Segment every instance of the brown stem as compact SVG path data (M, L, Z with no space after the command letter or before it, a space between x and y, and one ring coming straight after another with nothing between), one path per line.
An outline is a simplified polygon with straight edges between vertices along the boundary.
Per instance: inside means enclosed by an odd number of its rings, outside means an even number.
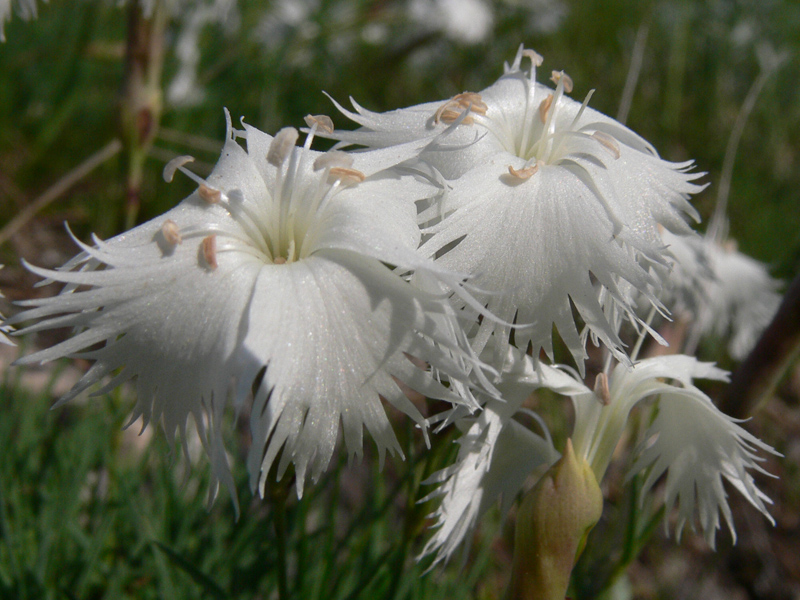
M755 347L733 374L732 381L720 403L720 409L734 418L746 418L755 410L762 400L770 395L785 372L800 352L800 273L790 286L777 312L769 326L765 329Z

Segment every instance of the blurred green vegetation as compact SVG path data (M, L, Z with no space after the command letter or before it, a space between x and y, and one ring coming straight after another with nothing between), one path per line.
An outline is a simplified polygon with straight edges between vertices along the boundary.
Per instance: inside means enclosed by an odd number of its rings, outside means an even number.
M225 133L223 109L272 134L284 125L302 126L304 114L331 114L338 127L349 127L321 91L346 104L349 95L370 110L382 111L482 89L497 79L521 42L545 56L542 73L564 69L575 80L574 98L596 89L590 106L616 116L639 31L648 28L642 68L626 124L650 141L670 161L694 160L710 186L693 200L706 221L713 210L726 145L745 96L760 70L755 49L767 44L789 58L768 81L745 128L734 168L729 206L731 233L742 251L771 265L774 276L791 279L800 267L800 3L776 1L496 0L493 35L471 46L408 20L408 3L390 0L325 0L297 3L311 8L304 23L266 27L266 15L278 13L280 3L239 0L239 28L210 24L202 30L198 81L205 95L200 104L179 107L166 101L159 134L145 174L139 222L158 216L191 192L195 184L182 177L167 185L160 176L165 162L179 153L196 155L198 170L211 168ZM498 598L509 558L485 535L475 547L469 568L460 574L457 564L420 578L427 563L414 563L430 504L414 506L423 476L447 463L455 446L440 438L437 452L416 463L420 440L402 426L409 463L392 462L381 476L370 460L352 475L341 460L301 501L287 500L285 541L276 536L278 514L251 494L241 459L232 460L244 515L236 522L230 501L222 497L209 512L203 499L208 480L204 461L181 482L161 435L139 453L125 445L121 428L132 401L117 395L47 411L53 400L50 389L27 390L12 369L5 369L0 396L0 446L9 449L0 466L0 598L270 598L278 587L283 559L291 593L298 598ZM0 229L72 170L118 136L119 94L124 77L125 11L112 2L52 2L39 5L39 19L27 23L15 18L5 26L7 42L0 46ZM125 217L124 163L118 155L84 178L40 212L0 247L3 290L14 300L31 293L18 259L48 266L59 265L75 251L61 224L65 220L81 240L93 232L104 238L120 233ZM180 18L168 26L164 88L180 69L173 47L181 32ZM361 501L342 511L343 478L360 486ZM232 433L229 448L240 452L245 435Z
M649 26L641 72L627 124L653 143L665 159L694 161L712 185L694 201L706 219L712 210L726 143L743 99L759 71L755 48L766 43L790 57L764 88L744 132L734 171L730 204L731 234L743 251L774 266L776 276L790 277L800 262L800 99L795 83L800 77L800 5L795 2L695 2L579 1L495 2L494 34L475 46L460 43L408 21L406 2L349 0L296 3L311 8L303 24L266 27L278 20L280 3L245 0L238 3L239 27L231 31L213 23L201 30L198 81L205 96L196 106L166 106L156 146L162 151L148 163L140 221L156 216L179 201L192 187L188 180L166 185L160 175L168 153L190 153L212 165L217 156L205 147L178 142L175 132L221 142L224 132L222 108L271 133L286 125L301 126L304 114L333 114L339 127L349 126L322 93L323 89L344 104L351 95L365 107L379 111L447 97L464 90L479 90L494 82L521 42L546 57L542 73L563 68L574 78L576 99L596 88L590 105L613 116L617 113L639 27ZM112 3L86 2L79 5L55 2L41 5L39 19L28 23L15 19L6 25L8 41L0 47L0 225L117 135L118 93L122 85L126 13ZM125 200L119 157L82 181L43 213L57 223L67 218L81 238L93 231L106 238L120 231ZM165 88L178 70L177 56L168 47L164 76ZM551 11L563 15L554 30L541 31L541 23ZM3 245L0 260L16 263L13 245ZM174 21L168 30L168 44L181 33L181 23Z

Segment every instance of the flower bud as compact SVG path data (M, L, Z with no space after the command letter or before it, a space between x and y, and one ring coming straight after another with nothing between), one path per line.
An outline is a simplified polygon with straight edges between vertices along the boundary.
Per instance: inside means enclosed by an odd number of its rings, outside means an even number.
M603 500L601 492L589 463L582 458L576 457L569 439L564 454L545 474L523 500L517 515L513 571L508 596L509 600L564 600L574 562L584 547L587 535L601 517Z

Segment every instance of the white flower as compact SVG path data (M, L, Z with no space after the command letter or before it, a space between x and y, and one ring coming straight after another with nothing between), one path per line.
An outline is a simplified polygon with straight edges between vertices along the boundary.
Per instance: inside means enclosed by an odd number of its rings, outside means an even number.
M436 562L449 559L461 542L473 531L479 517L502 495L504 513L529 476L540 477L543 467L552 464L559 456L546 432L544 437L530 431L512 418L530 393L541 387L572 398L575 410L575 423L572 438L575 454L588 461L599 483L624 432L631 409L643 398L657 399L657 415L637 452L629 476L646 471L642 494L648 493L666 471L665 504L668 511L677 503L678 513L677 538L687 523L694 527L695 510L708 542L713 548L721 511L735 540L735 533L722 479L726 480L772 522L766 506L770 501L755 485L749 470L763 472L757 452L778 453L740 427L737 421L721 413L704 393L692 384L694 378L727 380L727 373L708 363L702 363L690 356L676 355L645 359L630 367L618 364L609 377L601 374L593 392L576 377L568 374L568 369L561 370L534 363L532 357L511 352L498 387L503 399L490 401L460 440L461 446L456 464L434 475L429 481L442 484L428 497L443 496L442 504L435 514L439 528L424 549L424 554L438 552Z
M2 313L0 313L0 343L9 345L13 345L13 342L8 338L6 334L10 332L11 328L6 326L2 324L4 317ZM1 270L5 265L0 265ZM4 296L0 293L0 299Z
M466 401L453 390L462 390L471 364L443 294L427 294L400 275L413 269L436 280L442 272L416 254L419 238L414 201L436 190L412 173L385 169L414 153L409 148L354 154L314 152L294 145L298 132L285 128L274 138L247 125L239 132L228 123L228 136L219 164L198 190L165 215L106 242L98 241L58 271L30 268L39 275L67 285L60 296L22 303L30 308L13 319L17 322L39 319L21 333L61 327L77 328L72 338L19 360L23 364L79 355L95 363L62 401L66 401L108 376L114 377L101 391L134 379L138 398L133 417L162 423L170 441L184 431L190 414L203 437L217 478L232 486L221 441L220 417L230 398L238 410L252 391L254 397L250 420L253 440L248 461L252 484L262 492L269 469L276 462L279 478L293 462L300 495L307 472L315 480L330 462L340 428L350 455L361 455L364 427L375 440L382 461L386 452L402 454L381 403L383 399L422 425L425 419L400 388L457 403ZM422 363L462 384L449 389L421 367ZM246 139L247 151L235 141Z
M476 44L481 42L490 34L494 20L492 9L484 0L411 0L409 6L409 13L412 20L423 27L435 30L440 30L449 38L467 44Z
M435 532L424 548L422 555L437 553L433 565L450 559L462 542L470 537L480 518L502 497L501 512L505 515L530 474L539 468L543 471L559 458L546 427L542 424L543 436L532 431L511 418L521 410L522 403L539 387L547 387L564 394L577 393L587 388L564 372L542 364L535 365L530 358L509 347L509 355L498 388L503 400L489 399L478 416L462 418L456 424L465 432L458 441L460 448L455 464L432 475L425 483L441 485L421 501L442 497L441 504L432 516L436 519Z
M671 272L669 277L665 279L664 286L659 298L672 313L678 316L683 314L690 315L696 314L700 307L708 303L705 286L714 277L705 248L706 244L703 237L694 233L686 235L680 235L664 230L662 234L662 239L670 254L673 259Z
M737 251L731 241L723 245L709 239L704 239L704 248L713 276L704 282L703 291L706 302L700 302L694 325L696 336L711 334L721 337L730 335L728 350L733 359L743 360L754 346L760 335L773 318L781 302L781 297L778 291L782 283L772 278L764 264Z
M433 218L423 250L449 269L471 274L473 285L486 292L478 297L498 319L483 319L474 347L480 351L494 332L506 340L510 321L523 325L514 334L519 349L532 343L535 355L541 347L551 356L553 324L583 369L584 345L573 318L574 307L595 336L622 357L622 342L604 314L604 304L615 303L630 320L637 320L619 287L627 281L658 305L653 293L659 286L649 267L666 264L657 225L679 232L690 232L683 215L698 216L686 198L703 188L690 182L701 175L686 173L692 164L664 162L647 142L614 120L565 96L573 85L566 74L554 72L555 90L534 81L541 57L522 47L504 76L481 93L464 93L444 102L427 104L382 114L372 113L355 104L356 112L339 109L362 126L361 130L333 134L343 142L377 148L424 138L431 142L420 158L441 172L450 185L441 206L427 215ZM521 69L525 58L533 64L528 72ZM497 345L498 357L504 356L504 347Z
M13 0L14 9L23 20L28 21L37 18L38 11L37 7L36 0ZM4 25L6 21L10 21L12 10L12 0L0 0L0 42L5 42Z
M695 509L707 541L713 548L721 510L735 539L735 533L725 491L722 483L723 477L772 522L765 504L769 499L755 487L749 468L763 473L757 451L778 453L744 430L737 421L719 411L708 396L692 384L695 378L727 381L727 374L710 363L703 363L691 356L673 355L642 360L632 367L617 365L605 383L596 386L595 392L572 396L576 414L573 438L576 454L582 455L591 465L599 482L602 477L620 440L631 409L642 399L657 398L657 414L640 447L640 453L630 470L631 476L652 466L643 487L643 494L650 490L661 475L666 471L665 502L668 511L678 501L679 521L677 527L678 539L686 522L694 526Z
M203 100L204 91L197 82L198 67L201 59L200 48L200 36L205 26L211 23L222 23L229 32L238 28L239 17L235 0L209 0L205 2L197 2L185 7L180 13L182 24L181 30L175 41L175 53L179 63L178 70L167 88L167 98L171 104L181 106L195 106Z

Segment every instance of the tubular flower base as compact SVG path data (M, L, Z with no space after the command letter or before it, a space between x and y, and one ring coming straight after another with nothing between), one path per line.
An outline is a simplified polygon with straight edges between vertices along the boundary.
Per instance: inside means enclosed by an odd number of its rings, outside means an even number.
M399 274L415 271L436 282L447 274L416 254L419 238L414 201L438 190L411 172L389 169L408 156L396 150L349 155L310 151L313 130L302 149L295 146L297 131L285 128L274 138L246 124L241 132L228 123L228 136L220 161L207 180L201 180L177 164L168 165L164 175L169 180L177 167L198 181L199 189L165 215L106 242L95 239L95 247L80 244L83 252L57 271L28 267L49 281L67 284L59 296L22 303L29 308L11 321L39 320L19 333L67 327L78 330L70 339L19 360L20 365L79 355L95 364L61 401L66 401L111 375L101 392L133 379L138 398L133 417L162 423L170 442L185 431L190 414L199 428L217 478L234 491L221 439L220 418L230 399L238 410L252 392L250 470L252 484L263 494L267 472L277 459L279 478L292 462L299 496L308 472L315 481L330 462L340 427L350 455L362 455L363 427L374 437L382 462L386 452L403 454L381 404L383 399L424 426L424 418L401 389L475 408L474 400L453 390L466 390L467 376L475 363L444 296L421 290ZM458 384L447 388L438 377L452 377ZM247 151L236 142L246 139ZM429 365L437 377L419 365Z
M383 114L372 113L355 104L356 112L338 108L363 128L352 132L337 131L330 135L344 142L380 148L419 139L430 140L419 160L438 170L449 181L443 204L424 216L431 218L423 251L451 270L473 274L472 284L486 293L477 296L496 319L483 319L474 342L476 350L482 350L494 332L507 341L510 321L520 325L513 333L519 349L532 343L534 356L543 348L552 358L552 330L554 324L582 369L585 356L584 343L573 318L573 305L594 335L624 360L621 341L604 314L604 303L617 303L629 320L638 320L619 287L627 281L660 307L654 295L660 284L649 266L665 266L658 225L677 232L690 232L683 216L699 217L686 199L703 188L691 182L702 175L687 172L693 163L674 164L661 160L652 146L621 124L586 106L567 97L573 84L566 74L553 71L554 89L536 82L536 70L543 58L523 47L498 82L479 93L466 92L444 102L420 105ZM499 360L506 354L502 342L496 346ZM599 297L593 281L605 291ZM528 59L532 67L522 70Z

